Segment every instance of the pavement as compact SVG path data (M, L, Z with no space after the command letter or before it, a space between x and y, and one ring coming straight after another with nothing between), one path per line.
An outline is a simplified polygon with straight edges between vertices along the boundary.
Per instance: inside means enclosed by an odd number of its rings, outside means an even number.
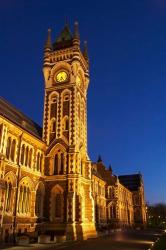
M59 250L63 249L68 250L100 250L149 250L156 240L160 237L160 233L152 231L124 231L122 232L118 232L112 233L109 235L94 239L90 239L85 241L77 241L61 243L53 244L31 244L27 246L18 246L0 245L0 249L21 250L34 250L39 249L50 250L52 249Z

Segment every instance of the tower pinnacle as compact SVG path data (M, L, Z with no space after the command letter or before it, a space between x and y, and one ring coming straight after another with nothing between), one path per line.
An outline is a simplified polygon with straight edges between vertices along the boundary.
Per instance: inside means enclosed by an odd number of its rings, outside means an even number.
M46 40L44 48L46 49L50 49L51 51L52 47L51 36L51 30L49 27L48 32L47 40Z
M74 39L80 40L78 39L80 39L79 30L79 25L77 21L74 23Z
M83 55L87 62L88 60L89 62L88 50L87 45L87 41L84 41Z

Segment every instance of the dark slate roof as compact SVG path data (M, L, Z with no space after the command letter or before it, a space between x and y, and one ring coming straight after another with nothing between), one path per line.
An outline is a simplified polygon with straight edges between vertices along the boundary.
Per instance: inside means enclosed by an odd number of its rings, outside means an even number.
M94 168L92 168L92 175L94 175L99 178L103 180L104 180L98 171Z
M118 178L121 184L128 188L131 191L137 191L141 185L142 181L142 175L140 174L135 174L131 175L126 175L118 176Z
M108 170L105 166L101 160L100 162L94 163L93 162L93 166L95 166L93 171L92 173L103 180L106 181L107 184L110 185L114 185L116 181L116 178L113 174L112 176L112 172Z
M61 49L72 46L73 42L73 37L70 30L68 25L66 24L63 29L59 36L57 38L54 44L53 45L53 49L56 50Z
M40 139L42 139L42 128L36 123L29 118L21 112L18 110L4 99L5 98L0 97L0 115L6 118L17 125Z

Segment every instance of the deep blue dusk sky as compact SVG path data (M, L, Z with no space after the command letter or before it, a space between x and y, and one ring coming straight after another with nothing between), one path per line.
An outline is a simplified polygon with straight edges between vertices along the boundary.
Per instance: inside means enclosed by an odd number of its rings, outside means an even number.
M75 19L79 21L81 39L88 41L90 61L90 72L91 78L88 96L88 145L90 158L95 161L100 153L103 161L107 166L111 163L115 174L128 174L140 171L144 177L146 196L146 200L150 202L166 202L166 79L166 0L125 0L91 1L21 0L0 0L0 87L2 96L38 123L42 125L43 99L43 92L44 88L42 72L43 46L47 33L48 27L52 28L53 41L63 27L66 15L72 28Z

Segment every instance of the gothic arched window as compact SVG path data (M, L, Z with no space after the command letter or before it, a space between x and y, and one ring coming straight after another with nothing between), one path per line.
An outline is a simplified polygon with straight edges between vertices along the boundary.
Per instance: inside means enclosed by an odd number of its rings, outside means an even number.
M68 116L65 116L63 119L63 131L68 131L69 129L69 120Z
M61 222L59 221L63 222L64 214L64 196L62 187L58 185L56 185L51 191L51 202L50 213L50 217L51 221L56 221Z
M6 185L6 207L5 208L6 212L10 212L12 208L11 204L12 196L12 184L7 182Z
M51 121L51 130L50 128L51 132L51 133L55 133L56 131L56 121L57 120L53 119Z
M62 114L63 118L65 116L69 116L70 112L70 94L68 93L63 93L62 96L62 103L63 101L62 105L63 104Z
M44 186L40 183L36 192L36 197L35 210L36 216L41 217L43 216L43 211L44 195Z
M61 163L60 174L63 174L64 170L64 155L65 154L61 153Z
M57 116L57 110L58 98L58 94L56 93L52 93L49 98L49 107L50 111L49 109L50 117L50 121L52 118L56 118Z
M25 213L29 213L30 211L30 189L28 186L26 189L26 195L25 208Z
M19 188L19 193L18 208L18 212L24 214L26 214L30 212L30 207L31 207L30 203L31 199L30 201L31 192L29 187L27 186L21 185Z
M56 94L52 94L50 99L51 101L51 103L56 103L57 101L57 95Z
M11 144L11 137L8 137L6 151L6 156L8 160L10 156Z
M55 199L55 218L61 218L62 214L62 197L60 196L63 196L59 193L60 194L56 194Z
M26 149L25 158L25 166L29 165L28 164L29 152L29 147L27 145Z
M23 143L21 150L21 164L23 165L24 164L24 160L25 150L25 145Z
M11 144L11 159L14 163L15 156L16 144L16 140L14 139Z
M28 162L29 160L28 165L31 169L32 163L32 154L33 152L32 147L29 151L29 157Z
M70 97L69 94L65 94L63 98L64 103L65 101L69 101Z
M59 173L59 167L58 154L56 154L54 158L54 175L60 174Z
M18 208L18 212L21 213L22 213L23 209L23 188L24 187L20 186L19 191L19 197Z
M37 171L41 170L40 169L40 153L38 151L37 158Z
M40 158L40 172L42 172L42 165L43 159L43 155L41 153Z
M69 129L69 121L68 117L66 117L64 125L64 129L68 131Z

